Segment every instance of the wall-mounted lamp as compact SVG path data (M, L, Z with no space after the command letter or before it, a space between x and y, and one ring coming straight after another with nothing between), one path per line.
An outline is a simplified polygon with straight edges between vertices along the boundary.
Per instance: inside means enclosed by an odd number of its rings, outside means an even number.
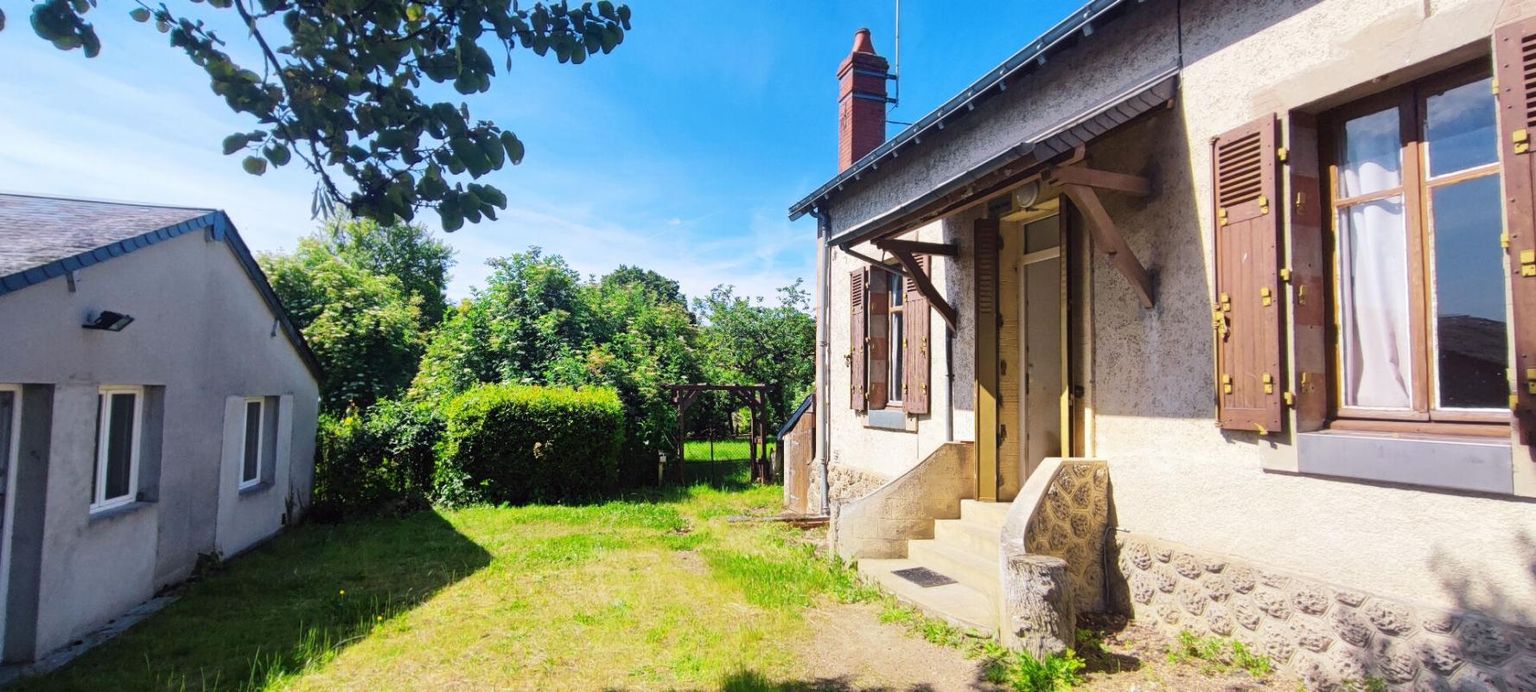
M112 311L104 310L82 325L83 328L116 332L121 331L135 320L132 316Z
M1038 202L1041 189L1040 181L1036 180L1028 183L1022 186L1014 192L1013 199L1014 206L1019 210L1027 210L1032 208Z

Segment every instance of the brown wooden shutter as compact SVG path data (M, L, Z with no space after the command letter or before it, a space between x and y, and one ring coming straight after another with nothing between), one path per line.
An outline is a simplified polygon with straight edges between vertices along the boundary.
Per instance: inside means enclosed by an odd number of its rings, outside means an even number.
M905 279L904 294L905 345L903 351L904 364L903 407L907 414L920 415L929 413L931 309L927 299L918 288L915 279L909 276ZM915 258L924 273L929 275L931 263L929 255L920 255Z
M1276 151L1277 123L1272 114L1220 136L1213 143L1213 184L1215 203L1215 239L1216 293L1213 314L1216 347L1218 419L1221 428L1273 433L1282 427L1284 382L1281 284L1279 276L1280 209Z
M1498 27L1494 33L1495 80L1498 86L1498 115L1505 204L1505 224L1509 245L1506 251L1509 265L1513 323L1512 328L1515 356L1512 366L1514 383L1511 405L1515 415L1517 441L1524 446L1536 443L1536 366L1536 220L1536 155L1531 154L1531 135L1536 126L1536 93L1531 83L1536 77L1536 19L1527 19Z
M882 269L870 269L867 278L868 331L866 340L868 355L866 379L867 405L870 410L885 409L890 395L888 388L890 348L889 339L889 318L890 300L889 287L890 275Z
M1289 118L1289 152L1287 164L1290 186L1290 290L1292 310L1295 378L1291 381L1298 432L1320 430L1327 424L1327 397L1326 376L1330 359L1325 330L1328 316L1325 299L1323 202L1318 132L1315 117L1294 112Z
M997 219L977 219L974 225L973 243L974 255L974 303L976 307L975 340L975 446L978 474L978 500L995 502L998 498L999 476L998 455L999 433L998 424L1000 400L998 342L1001 317L999 305L999 269L1001 247L1000 224Z
M866 367L865 352L867 317L866 312L867 294L865 285L869 269L861 268L850 272L850 347L849 354L850 376L850 403L852 410L861 411L866 410L865 384L866 380L865 371Z

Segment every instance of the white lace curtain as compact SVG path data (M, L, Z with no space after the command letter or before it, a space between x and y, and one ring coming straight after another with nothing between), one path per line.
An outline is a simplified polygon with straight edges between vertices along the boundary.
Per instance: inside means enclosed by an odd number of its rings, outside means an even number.
M1402 196L1396 196L1340 209L1340 256L1344 275L1341 302L1345 405L1374 408L1411 408L1412 356L1408 275L1409 259ZM1341 166L1340 195L1350 197L1401 186L1400 152L1395 108L1352 121L1346 127L1345 165Z

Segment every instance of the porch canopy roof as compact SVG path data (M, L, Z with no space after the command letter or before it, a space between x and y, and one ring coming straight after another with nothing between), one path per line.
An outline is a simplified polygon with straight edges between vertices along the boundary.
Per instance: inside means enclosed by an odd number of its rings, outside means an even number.
M825 239L826 244L846 248L855 244L904 232L982 202L1037 175L1049 164L1111 130L1157 108L1170 105L1177 92L1178 66L1172 66L1099 104L1007 146L986 160L891 208Z

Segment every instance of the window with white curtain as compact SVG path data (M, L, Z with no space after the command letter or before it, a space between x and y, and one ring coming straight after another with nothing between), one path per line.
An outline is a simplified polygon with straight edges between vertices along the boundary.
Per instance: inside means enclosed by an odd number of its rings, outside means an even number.
M1494 99L1487 67L1472 67L1424 80L1339 109L1329 118L1332 156L1331 183L1335 233L1334 258L1337 364L1337 410L1340 417L1437 422L1492 423L1506 421L1509 391L1500 186Z

